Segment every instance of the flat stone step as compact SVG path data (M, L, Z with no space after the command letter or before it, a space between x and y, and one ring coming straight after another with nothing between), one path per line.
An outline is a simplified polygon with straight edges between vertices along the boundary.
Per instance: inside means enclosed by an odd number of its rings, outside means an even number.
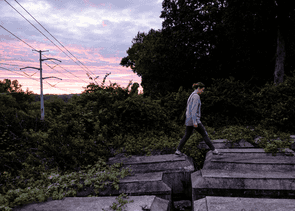
M195 171L194 166L193 159L187 156L178 156L174 154L165 154L167 155L145 156L132 156L127 158L125 157L111 157L107 163L111 165L111 164L123 162L123 167L128 167L133 170L132 171L136 173L157 172L191 172Z
M46 202L36 203L31 203L26 205L14 207L12 211L72 211L102 211L103 208L106 211L111 211L110 207L114 203L118 204L116 197L66 197L61 200L50 200ZM134 202L127 203L125 210L128 211L136 211L143 210L142 208L152 211L169 211L169 201L155 196L129 196L129 198L123 199L129 201L133 200Z
M225 153L219 156L212 155L212 153L208 153L206 157L206 161L204 163L203 169L216 169L232 171L246 170L253 171L261 171L265 172L266 171L270 172L277 171L287 171L285 172L291 171L295 172L295 157L287 156L270 156L264 153L258 153L258 155L250 156L245 153L238 154L230 153ZM218 150L221 152L228 151L228 150ZM236 149L229 149L229 150L236 151Z
M207 197L194 201L193 206L193 211L256 211L254 210L261 211L288 211L295 210L295 199L283 199L251 198L229 197L221 197L205 196Z
M109 158L108 164L110 165L116 163L123 163L122 167L131 169L134 174L152 172L163 172L163 181L171 188L174 199L179 199L184 198L191 197L192 192L191 185L191 173L195 171L193 159L187 156L178 156L174 154L165 154L167 155L147 156L132 156L127 158L120 156Z
M227 156L248 156L249 158L254 157L258 157L262 156L269 157L277 157L281 156L288 157L293 157L288 155L291 153L294 154L293 158L295 155L294 151L290 149L286 149L285 152L277 152L275 156L273 156L271 152L265 152L264 149L260 148L238 148L224 149L220 149L216 147L217 151L223 154L221 155L213 155L214 157ZM211 150L207 152L206 157L213 153L212 152Z
M239 171L234 171L210 169L202 169L201 171L200 169L203 178L218 178L224 179L222 178L228 179L226 178L241 179L258 179L262 178L267 179L295 179L295 172L284 172L286 171L278 172L279 171L273 172L266 172L248 171L244 170L237 172ZM252 185L251 183L248 185ZM295 188L295 183L294 186Z
M193 200L197 200L206 196L225 196L240 197L244 196L249 197L273 197L284 198L295 197L295 172L275 171L277 172L259 172L246 170L242 171L232 171L216 169L204 169L195 172L191 174L192 186L192 192Z
M171 189L164 181L162 172L154 172L148 173L131 175L127 176L119 181L119 189L117 190L111 186L107 187L103 190L99 190L98 196L112 196L117 196L123 193L127 193L132 196L149 195L154 195L161 198L171 201ZM80 184L83 184L83 190L78 192L77 193L77 197L86 197L89 195L95 195L94 188L94 182L90 188L90 185L85 186L84 180L80 180Z
M234 148L255 148L255 146L248 142L243 139L241 139L238 143L234 143L232 148L231 143L226 143L227 139L217 139L215 140L211 140L215 148L219 149ZM203 141L201 141L198 146L200 148L205 149L209 149L208 145ZM295 135L290 135L291 140L293 140L294 141L291 145L291 149L295 151ZM258 141L263 137L258 137L254 139L254 141ZM282 140L279 138L275 140Z

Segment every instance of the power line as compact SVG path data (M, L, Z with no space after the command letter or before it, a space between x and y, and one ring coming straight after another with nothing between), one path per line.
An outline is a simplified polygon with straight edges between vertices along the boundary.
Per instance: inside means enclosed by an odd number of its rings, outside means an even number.
M40 72L40 92L41 92L40 96L41 98L40 103L41 101L40 106L41 116L41 120L44 121L45 117L45 109L44 105L43 90L43 80L49 78L56 78L62 80L62 79L52 76L43 78L42 75L42 62L46 60L56 60L60 62L62 62L59 60L54 58L42 59L42 52L46 52L49 50L44 51L38 50L40 51L36 51L39 52L39 56L40 66L39 68L33 67L28 67L20 68L20 70L28 68L35 69L39 70Z
M35 50L37 50L31 46L27 43L18 37L8 30L1 25L0 26L14 36L18 39L23 42L31 48Z
M15 71L5 68L1 66L0 67L0 68L13 72L14 72L22 76L28 77L26 76L21 74ZM35 80L35 79L34 78L34 80Z
M12 66L18 66L20 65L15 65L4 63L0 63L1 64Z
M55 67L60 64L56 64L53 68L50 66L46 63L45 63L47 66L61 74L62 74L67 77L68 77L68 76L61 72L55 69L54 68ZM3 64L13 66L21 66L19 65L15 65L4 63L0 63L1 64ZM28 75L25 71L21 71L23 72L27 75ZM63 70L68 71L66 69ZM78 77L76 76L73 74L75 77ZM77 79L73 79L71 80L75 80ZM64 67L59 66L62 68ZM69 72L70 73L72 74L73 73Z
M25 75L23 75L15 71L5 68L0 66L0 69L4 69L9 71L14 72L22 76L24 76L30 79L34 80L38 82L38 80L34 78L33 78L28 75L30 77L28 77ZM57 88L55 89L59 89L70 93L72 92L59 88L55 87L55 85L52 85L46 81L45 82L52 87Z
M36 29L44 36L53 44L57 47L67 56L73 61L77 64L80 65L70 57L61 49L54 43L45 35L37 28L27 19L19 12L10 4L5 0L4 1L8 4L18 13L26 20ZM38 23L52 36L37 20L26 10L16 1L33 19ZM58 42L60 43L59 40ZM75 58L78 60L76 57ZM82 64L81 61L80 63ZM86 71L88 74L87 70Z
M51 61L55 64L60 66L58 67L60 67L74 76L80 79L84 82L88 84L89 83L85 81L74 74L70 72L64 68L60 65L56 63L53 61ZM45 57L47 58L46 55Z
M6 4L7 3L15 10L25 19L35 28L42 34L50 41L56 46L53 42L38 29L28 20L21 14L11 5L5 0ZM23 42L32 48L37 51L37 50L25 42L23 40ZM10 33L15 36L15 35L6 29L2 26L0 26ZM87 82L82 79L80 80L83 80L86 84ZM17 37L18 39L22 41L21 39ZM57 47L63 52L58 46ZM71 73L73 75L78 78L78 77ZM70 58L67 54L66 55ZM53 62L54 63L56 64L57 63ZM67 71L68 72L70 73L71 72ZM45 57L47 58L46 55ZM76 63L74 60L73 61Z
M38 22L26 9L17 2L17 0L15 0L31 17L45 30L59 43L64 49L65 49L78 61L86 68L93 74L94 77L95 75L82 63L69 51L68 50L67 48L63 46L63 44L58 41L50 32L43 27L43 25Z
M64 76L68 77L68 76L61 72L55 69L54 68L58 65L60 64L57 64L53 67L50 66L46 63L45 63L48 67L57 72L64 75ZM74 78L74 80L75 80L75 79Z
M36 49L21 39L15 35L7 29L1 25L0 25L2 28L14 36L21 41L27 45L31 48L37 51ZM89 83L85 81L72 73L65 69L61 66L60 67L71 74L80 79L86 83L88 84ZM56 64L58 63L52 62ZM46 55L45 57L47 58Z

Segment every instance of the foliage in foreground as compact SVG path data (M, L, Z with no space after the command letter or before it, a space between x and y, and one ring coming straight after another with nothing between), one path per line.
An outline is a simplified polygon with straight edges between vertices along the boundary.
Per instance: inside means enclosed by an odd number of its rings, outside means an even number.
M118 190L119 188L118 182L120 178L124 178L125 176L130 175L129 169L123 167L120 171L121 164L117 163L111 166L106 165L105 161L100 159L95 166L87 166L85 169L78 172L68 172L61 175L61 172L56 171L45 171L44 166L39 166L38 168L32 169L28 167L21 172L19 177L12 183L8 182L9 181L13 181L9 173L4 174L5 179L7 179L6 185L1 187L1 192L6 194L0 194L0 198L1 210L9 210L13 207L35 202L44 202L50 197L54 200L60 200L66 197L72 197L76 196L77 192L82 190L84 188L80 181L81 179L85 180L85 186L88 185L94 187L97 194L107 186L111 186ZM40 177L36 176L33 170L37 170L40 171ZM30 176L30 179L26 179L22 176L25 175Z
M78 172L66 172L62 173L56 170L50 172L45 170L44 166L32 167L29 165L20 173L18 178L11 178L9 172L1 176L1 180L6 179L6 184L1 187L0 204L4 205L0 209L5 210L9 210L13 207L38 201L39 202L45 201L49 198L60 200L65 197L76 196L77 191L82 190L84 186L79 183L79 179L85 179L85 185L90 185L93 183L96 190L112 184L114 188L119 189L119 179L129 175L130 171L124 168L119 171L121 164L115 164L112 166L107 166L105 161L99 159L95 166L89 166ZM254 144L253 140L258 135L264 137L261 142L256 145L264 148L266 152L271 152L274 156L280 149L290 148L291 143L289 134L281 133L274 133L273 130L264 130L259 126L253 129L234 126L216 131L209 127L205 127L211 140L218 139L226 139L232 143L234 143L242 139ZM149 133L141 134L137 137L127 136L122 148L117 149L116 154L124 151L129 155L135 154L140 155L151 155L156 151L162 154L168 154L174 152L184 131L184 127L176 127L178 132L175 132L173 139L155 131ZM201 170L206 154L209 150L198 148L198 143L203 140L199 133L194 133L187 142L183 150L184 153L193 158L196 164L197 168ZM271 141L271 139L276 139L280 137L281 141L275 140ZM118 210L120 206L112 206ZM39 175L36 175L35 171L39 171ZM91 177L98 176L95 178Z
M1 138L1 156L0 195L0 205L5 204L0 209L9 210L15 206L45 199L49 197L60 199L67 196L75 196L77 190L74 188L82 188L78 178L95 176L99 172L97 180L88 180L90 185L92 181L99 187L105 187L113 181L113 188L119 188L116 178L127 176L127 170L117 170L104 164L108 157L117 153L124 152L128 155L151 155L156 153L165 154L173 153L184 133L185 129L178 116L185 107L185 103L190 92L180 91L157 100L153 100L139 96L129 96L120 89L109 89L105 91L100 89L86 93L80 97L73 97L70 102L66 104L59 100L45 102L46 112L46 122L41 124L38 119L40 103L24 104L24 111L12 106L15 100L11 95L0 96L2 101L7 103L1 105L0 113L1 115L0 128L3 132ZM241 85L231 80L214 84L202 98L203 111L207 114L202 119L211 140L218 139L226 139L233 143L243 139L274 154L291 146L290 134L282 132L271 126L292 127L291 120L295 112L289 109L293 102L292 97L292 85L295 79L289 80L275 88L269 85L257 93L241 92ZM222 110L224 115L230 116L234 107L238 111L246 107L242 105L250 105L245 109L253 114L255 118L264 120L252 130L246 127L251 119L245 119L243 115L233 114L237 122L245 122L239 126L231 126L224 124L225 120L224 116L210 113L210 109L216 107ZM186 143L183 152L194 159L197 169L201 169L208 149L198 149L198 143L203 139L198 133L194 133ZM256 136L265 137L258 143L253 142ZM90 170L84 175L82 171L86 166ZM218 124L226 126L220 128L211 127ZM120 206L112 206L118 210ZM108 172L107 176L102 172ZM284 141L275 140L279 138ZM261 114L258 118L257 114Z

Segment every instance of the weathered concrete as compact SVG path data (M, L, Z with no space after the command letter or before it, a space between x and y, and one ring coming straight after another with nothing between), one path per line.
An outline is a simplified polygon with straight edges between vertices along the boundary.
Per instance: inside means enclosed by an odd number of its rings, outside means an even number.
M231 145L231 143L226 143L227 141L227 139L217 139L215 140L211 140L216 149L236 148L255 148L255 146L248 142L243 139L238 142L233 144L233 148ZM199 148L204 149L209 149L208 145L203 141L201 141L198 146ZM295 135L290 135L291 140L293 140L293 142L291 145L291 149L294 150L295 150ZM256 144L258 144L262 137L260 136L254 139L254 140ZM276 140L282 140L279 138L277 139L275 139ZM271 139L271 140L275 140L273 139Z
M191 199L192 191L190 179L191 179L190 174L195 170L193 160L186 156L182 156L182 157L171 154L170 155L148 156L134 156L127 158L118 156L113 158L110 158L108 162L109 165L123 161L123 167L128 167L132 170L132 174L124 178L119 180L119 189L117 190L110 186L105 187L105 189L99 189L99 192L96 198L99 202L102 199L107 199L108 196L117 196L124 192L130 195L130 199L135 196L156 196L155 201L158 202L151 205L151 210L166 210L170 211L173 207L172 200L172 190L174 196L178 194L180 198ZM50 205L43 205L48 207L53 206L65 206L60 210L67 209L67 207L64 203L69 204L73 202L73 204L77 203L89 208L91 211L91 206L97 206L90 202L95 197L87 197L87 196L96 194L94 191L94 183L91 185L84 185L84 179L80 179L80 184L83 184L83 189L77 192L77 197L67 197L63 200L56 200L46 203ZM168 207L163 206L168 200ZM37 207L43 203L38 203ZM43 208L41 205L40 207L41 211ZM95 174L94 178L98 176ZM162 204L161 200L164 200ZM142 210L141 208L137 210Z
M228 197L217 197L207 196L207 197L194 201L193 206L193 211L288 211L295 210L295 199L283 199L251 198Z
M109 158L108 164L112 164L120 162L123 162L125 168L127 165L132 171L136 173L155 172L189 172L194 171L194 166L192 158L191 158L187 156L179 156L172 154L165 154L167 155L147 156L135 156L120 158L113 157Z
M279 171L295 171L295 156L291 157L292 156L283 156L283 153L278 153L277 156L272 156L271 153L265 153L263 149L219 149L223 154L219 156L214 156L212 153L208 152L206 156L206 159L204 163L203 169L216 169L234 171L244 170L255 171L266 171L270 172Z
M217 148L220 153L221 151L222 155L218 155L218 157L223 156L228 156L232 157L237 156L247 156L248 158L253 157L267 156L268 157L274 157L271 152L267 153L261 148L237 148L223 149L219 149ZM282 156L287 156L291 153L295 155L294 151L290 149L285 149L285 152L277 152L275 157ZM208 154L208 153L212 153L210 150L207 154L206 157Z
M98 196L117 196L123 193L127 193L132 196L149 195L154 195L161 198L171 201L171 189L164 181L162 172L153 172L151 173L137 174L128 176L124 178L119 181L119 189L117 190L110 186L109 186L104 189L99 189ZM81 179L79 184L83 184L83 190L78 192L77 193L77 197L86 197L89 195L95 195L94 188L94 182L91 187L90 185L85 186L84 182L85 181Z
M191 176L193 192L192 194L193 200L204 198L206 196L220 196L266 198L295 198L295 157L286 156L283 152L276 156L272 156L264 152L264 150L255 148L249 149L243 148L245 149L217 149L224 155L214 156L210 150L207 154L205 163L202 170L194 172Z
M166 154L168 155L146 156L133 156L128 158L124 157L118 157L110 158L107 164L111 164L120 162L124 163L122 167L128 167L136 174L140 173L153 172L163 172L163 180L172 190L172 194L174 199L191 198L191 179L190 174L195 171L194 163L191 157L185 156L179 156L172 154Z
M115 197L66 197L62 200L49 200L46 202L36 203L32 203L27 205L19 206L13 209L13 211L102 211L103 208L106 211L111 211L110 207L114 203L119 204ZM139 211L143 210L142 207L147 209L151 211L168 211L169 201L164 199L159 198L155 196L129 196L129 198L123 199L129 201L133 200L134 202L127 203L125 207L125 211Z

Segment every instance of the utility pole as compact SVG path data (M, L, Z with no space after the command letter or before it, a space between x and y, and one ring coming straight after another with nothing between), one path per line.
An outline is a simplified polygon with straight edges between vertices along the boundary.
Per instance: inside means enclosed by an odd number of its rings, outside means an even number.
M41 121L44 121L44 115L45 117L44 112L45 114L44 110L44 106L43 93L43 84L42 80L44 79L51 78L56 78L62 80L62 79L55 77L48 77L42 78L42 61L49 60L56 60L60 62L61 62L60 60L52 58L42 59L42 52L46 52L49 50L43 51L40 50L38 51L40 55L40 60L39 58L40 64L40 68L32 67L30 67L20 68L20 70L28 68L31 68L40 70L40 88L41 92L40 96L41 102ZM32 50L35 51L37 50Z

